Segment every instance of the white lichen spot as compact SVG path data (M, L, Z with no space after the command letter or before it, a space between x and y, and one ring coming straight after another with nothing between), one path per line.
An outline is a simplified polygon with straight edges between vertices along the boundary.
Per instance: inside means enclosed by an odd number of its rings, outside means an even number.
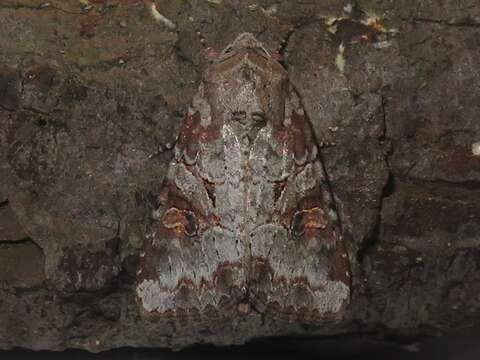
M278 6L279 5L275 4L265 9L262 8L264 13L269 16L272 16L276 14L278 10Z
M419 352L420 352L421 348L421 344L419 343L412 343L414 344L410 344L402 346L402 348L409 352L414 352L412 353Z
M163 24L164 25L169 29L171 30L175 30L176 29L176 25L169 19L159 12L154 1L151 1L149 5L148 6L150 13L154 19L156 21Z
M480 142L476 142L474 143L473 143L471 147L472 153L475 156L480 156Z
M327 27L327 31L331 33L331 34L335 34L337 32L338 28L337 24L336 22L332 24Z
M353 9L353 5L354 4L350 3L345 6L344 6L343 10L345 13L350 15L352 13Z
M343 18L333 17L328 17L325 19L325 23L327 26L331 26L335 24L338 20L342 19Z
M328 212L329 217L334 221L337 221L338 220L338 216L336 212L333 209L329 209Z
M317 159L318 153L318 147L315 145L313 145L310 156L312 160Z
M77 272L77 280L75 284L75 286L77 289L81 287L82 283L82 274L81 272Z
M336 54L335 60L335 64L336 66L343 75L344 73L346 63L345 54L344 56L345 48L342 42L339 46L337 56Z
M377 42L373 44L374 48L379 49L384 49L390 47L392 45L392 41L386 40L387 41L383 41Z
M374 29L379 33L386 33L388 32L384 25L383 25L381 17L377 15L374 12L366 10L365 13L366 14L365 18L361 20L361 23L366 26L368 26Z

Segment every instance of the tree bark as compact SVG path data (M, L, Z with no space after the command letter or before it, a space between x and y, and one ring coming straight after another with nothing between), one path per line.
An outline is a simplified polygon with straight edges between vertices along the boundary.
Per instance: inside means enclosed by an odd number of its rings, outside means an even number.
M477 150L480 137L480 6L476 0L407 2L361 1L351 7L347 1L179 1L156 1L156 11L174 24L174 28L151 11L151 5L129 0L65 1L7 0L0 3L0 260L0 348L62 349L78 348L96 351L125 346L181 347L194 343L233 344L264 336L299 334L308 335L366 334L413 339L470 326L480 319L480 161ZM211 50L220 51L240 33L250 31L273 52L278 51L312 123L318 141L329 145L323 149L323 157L337 202L352 263L353 295L343 322L317 328L289 325L254 314L243 322L231 324L223 328L192 333L186 328L146 323L139 316L134 291L138 255L154 202L151 197L160 187L184 113L200 81Z

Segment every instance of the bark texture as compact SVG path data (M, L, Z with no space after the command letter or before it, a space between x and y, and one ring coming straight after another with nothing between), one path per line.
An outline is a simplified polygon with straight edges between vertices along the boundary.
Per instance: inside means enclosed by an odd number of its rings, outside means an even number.
M239 343L258 336L300 334L380 333L399 338L433 335L474 324L480 317L480 156L474 154L480 137L480 8L477 0L397 1L364 0L350 10L348 1L275 1L197 0L156 1L158 11L177 25L175 29L151 14L150 5L128 0L92 1L86 6L77 1L3 0L0 5L0 255L0 348L20 347L57 350L74 347L95 351L124 346L162 346L179 347L198 342ZM154 201L150 195L161 185L182 118L200 80L210 49L220 50L242 32L251 32L272 51L279 50L290 78L301 98L319 141L324 143L323 156L339 209L352 259L353 296L343 323L319 329L302 327L286 332L280 323L264 323L260 317L235 331L236 323L219 333L190 333L166 326L160 327L140 321L134 291L139 251ZM365 22L375 14L383 19L379 22Z

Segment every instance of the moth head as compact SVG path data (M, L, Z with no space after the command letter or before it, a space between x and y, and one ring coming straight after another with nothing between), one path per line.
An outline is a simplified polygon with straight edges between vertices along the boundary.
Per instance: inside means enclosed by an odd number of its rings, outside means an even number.
M288 83L286 71L263 47L251 34L242 34L235 42L224 50L224 56L210 68L205 79L209 102L212 110L212 117L219 125L228 123L238 135L251 137L263 127L281 125L283 121L285 102L285 93Z
M269 108L271 94L270 89L266 89L263 85L265 79L247 64L244 64L244 66L227 78L221 83L219 88L218 107L221 112L223 123L228 125L236 134L240 138L248 137L252 141L261 129L268 125L270 119Z
M240 52L248 49L250 51L255 52L259 55L265 58L271 58L269 51L265 48L263 44L257 40L253 34L249 33L242 33L230 44L223 50L219 57L218 62L220 62L233 56Z
M247 111L235 111L231 113L230 123L230 127L234 130L238 137L243 138L248 138L251 142L255 139L259 131L266 126L267 122L263 111L260 110L251 112Z

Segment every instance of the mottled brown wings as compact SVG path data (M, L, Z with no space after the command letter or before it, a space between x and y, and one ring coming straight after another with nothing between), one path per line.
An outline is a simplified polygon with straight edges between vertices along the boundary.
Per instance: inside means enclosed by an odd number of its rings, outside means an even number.
M350 298L350 279L347 253L343 243L336 213L326 177L309 123L294 91L290 90L286 108L286 117L282 128L273 136L266 133L258 137L252 151L260 154L256 156L264 161L256 164L258 177L255 187L256 200L252 198L253 208L259 209L264 203L269 205L263 209L269 215L260 221L250 234L251 252L249 283L249 292L255 307L271 314L285 315L291 318L306 321L317 321L341 318ZM269 171L270 164L283 164L280 168Z
M170 166L160 197L162 205L157 211L142 252L137 287L137 297L143 314L151 318L187 318L195 320L215 314L230 319L243 316L250 306L269 316L286 317L292 320L316 323L341 318L350 297L349 264L324 170L311 128L297 94L288 83L287 73L250 34L244 34L228 47L207 72L181 129L173 161Z
M212 150L204 148L206 135L213 137L215 131L201 126L200 115L198 111L186 117L181 130L175 158L171 164L160 196L163 203L156 212L156 219L145 241L141 257L138 277L137 294L143 313L151 317L175 317L200 318L202 314L225 314L233 310L244 297L246 286L246 280L244 251L231 231L222 225L215 205L214 190L224 186L221 179L212 179L212 184L202 177L202 166L199 157L205 157L203 152ZM209 138L207 146L216 141ZM217 161L222 162L221 156Z

